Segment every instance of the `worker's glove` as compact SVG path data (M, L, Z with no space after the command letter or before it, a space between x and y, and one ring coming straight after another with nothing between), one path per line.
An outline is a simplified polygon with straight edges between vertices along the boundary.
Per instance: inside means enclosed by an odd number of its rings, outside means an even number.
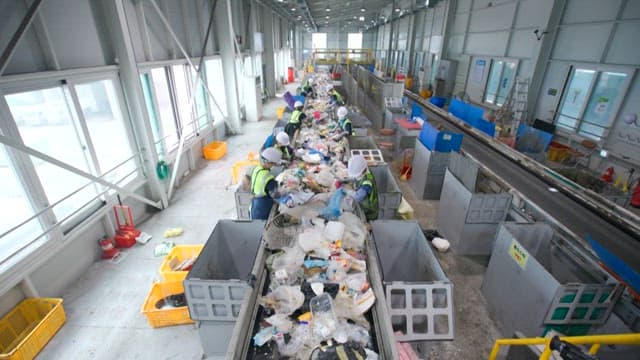
M354 198L357 192L351 189L347 189L343 188L343 190L346 196L350 198Z

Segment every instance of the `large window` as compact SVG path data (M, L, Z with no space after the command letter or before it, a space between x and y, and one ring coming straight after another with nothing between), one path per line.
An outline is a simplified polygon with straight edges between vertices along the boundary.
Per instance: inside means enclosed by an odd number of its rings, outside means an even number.
M327 47L327 34L325 33L312 33L312 49L326 49Z
M74 78L40 86L5 89L6 94L0 101L6 102L8 120L2 123L2 128L26 146L82 171L123 187L139 176L132 138L126 116L122 111L123 102L116 75L107 76L97 78ZM3 181L0 192L0 199L5 205L0 215L0 262L19 251L36 239L47 239L40 236L45 228L50 227L53 221L61 225L62 231L68 231L98 208L105 199L105 187L81 175L34 156L27 156L19 150L0 147L0 177ZM42 215L28 221L37 211Z
M494 59L491 63L491 67L484 94L484 102L499 106L503 106L514 83L517 70L517 61L499 60Z
M348 33L348 39L347 46L348 44L348 49L360 49L362 48L363 38L363 34L361 33Z
M181 136L185 136L185 141L188 141L209 125L209 111L210 107L204 81L200 80L194 90L194 86L197 80L197 73L185 64L179 64L154 68L142 73L140 77L158 155L176 150ZM207 61L203 70L210 89L214 94L221 89L224 93L224 85L221 81L222 75L220 62L220 69L216 66L220 59ZM222 118L216 106L211 106L214 118Z
M63 88L56 87L47 89L24 92L6 96L7 103L19 129L20 135L25 145L66 163L85 172L92 172L89 150L86 140L74 119ZM71 195L53 208L55 215L61 220L90 201L97 195L98 189L92 185L90 180L61 168L51 163L32 157L37 174L41 181L50 204L58 202Z
M113 183L128 182L135 176L136 163L133 154L129 133L122 116L122 111L120 107L120 101L112 80L101 80L93 82L78 84L74 86L94 149L98 163L96 165L99 169L98 174L105 174L105 180Z
M222 60L218 58L216 58L205 61L207 81L208 88L215 99L211 99L211 106L214 119L217 121L223 120L227 113L226 102L225 84L222 66ZM214 105L217 103L218 106Z
M0 144L0 176L2 180L2 185L0 188L0 200L3 205L0 209L0 262L19 250L26 242L34 239L43 231L37 218L32 219L24 225L19 227L12 231L8 231L17 225L32 217L35 213L18 179L4 146Z
M612 122L625 90L630 77L629 73L622 71L603 71L596 69L581 68L573 67L571 71L561 99L557 113L556 122L559 127L599 141L606 133Z

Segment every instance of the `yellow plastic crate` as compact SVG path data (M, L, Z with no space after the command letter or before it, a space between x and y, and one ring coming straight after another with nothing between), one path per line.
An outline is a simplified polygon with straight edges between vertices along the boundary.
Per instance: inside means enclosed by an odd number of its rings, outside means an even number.
M187 306L162 309L156 309L156 303L160 300L168 296L184 293L184 288L182 280L176 281L156 282L152 285L151 289L144 302L141 312L146 316L151 327L156 328L161 327L194 323L190 317Z
M0 321L0 359L5 360L22 360L35 358L42 349L63 325L66 319L65 313L62 304L63 300L58 298L34 298L24 300L14 308L5 316Z
M159 272L164 281L181 281L186 278L188 271L173 271L171 265L172 262L178 264L189 258L198 256L204 247L203 243L198 245L177 245L173 247L163 261L160 267Z
M554 162L561 162L565 160L569 155L570 151L570 147L566 146L567 145L562 144L552 141L547 151L547 159Z

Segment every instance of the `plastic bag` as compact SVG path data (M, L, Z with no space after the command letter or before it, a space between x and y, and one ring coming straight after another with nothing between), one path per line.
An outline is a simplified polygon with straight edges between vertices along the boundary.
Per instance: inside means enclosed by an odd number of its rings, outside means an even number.
M324 237L320 229L313 228L313 229L303 232L298 235L298 244L302 250L306 253L313 251L324 246L328 246Z
M358 325L348 323L346 320L340 320L334 334L334 338L337 342L341 343L345 343L351 341L361 344L364 347L371 343L371 338L368 330Z
M270 288L276 288L282 285L293 285L297 283L301 275L300 273L301 269L300 268L304 262L305 253L298 246L288 248L283 248L284 252L278 256L274 258L271 266L272 270L271 275L271 281Z
M305 345L305 343L309 341L310 336L310 330L309 325L303 324L298 324L295 328L291 335L289 342L285 342L284 336L281 332L275 335L275 339L280 355L293 357L302 350Z
M328 220L336 220L341 215L342 201L344 197L344 191L341 189L337 189L332 195L327 206L321 211L321 216Z
M265 321L272 325L275 328L276 332L283 333L289 333L293 326L293 322L290 320L288 315L282 314L275 314L265 319Z
M345 212L340 216L339 220L345 225L345 229L342 240L343 246L345 248L353 248L359 251L363 250L367 232L366 228L361 219L353 213Z
M323 235L328 241L333 242L337 241L342 239L345 230L345 226L342 222L336 221L329 221L324 228Z
M276 314L281 314L290 315L303 305L304 301L304 295L300 290L300 286L280 286L265 296L261 297L260 302L261 305L268 308L272 308Z
M310 300L310 308L313 316L312 321L312 331L313 335L321 339L326 339L331 338L337 326L337 319L333 307L333 302L330 295L328 293L324 293L315 297Z

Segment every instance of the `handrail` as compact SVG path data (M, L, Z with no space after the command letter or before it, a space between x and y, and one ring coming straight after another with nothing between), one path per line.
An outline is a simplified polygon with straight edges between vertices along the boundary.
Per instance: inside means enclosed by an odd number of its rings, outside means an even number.
M372 49L313 49L312 52L313 63L342 63L344 58L344 63L358 63L367 64L372 63L373 59ZM333 58L319 58L318 55L329 55ZM363 60L358 58L363 57Z
M626 334L588 335L584 336L577 336L559 337L560 340L576 345L591 345L589 352L590 355L595 355L602 345L629 345L640 346L640 333L628 333ZM548 360L553 352L550 346L552 337L537 337L535 338L522 338L518 339L508 338L502 338L496 340L488 359L495 360L499 352L501 346L510 346L545 345L545 349L541 354L538 360Z

